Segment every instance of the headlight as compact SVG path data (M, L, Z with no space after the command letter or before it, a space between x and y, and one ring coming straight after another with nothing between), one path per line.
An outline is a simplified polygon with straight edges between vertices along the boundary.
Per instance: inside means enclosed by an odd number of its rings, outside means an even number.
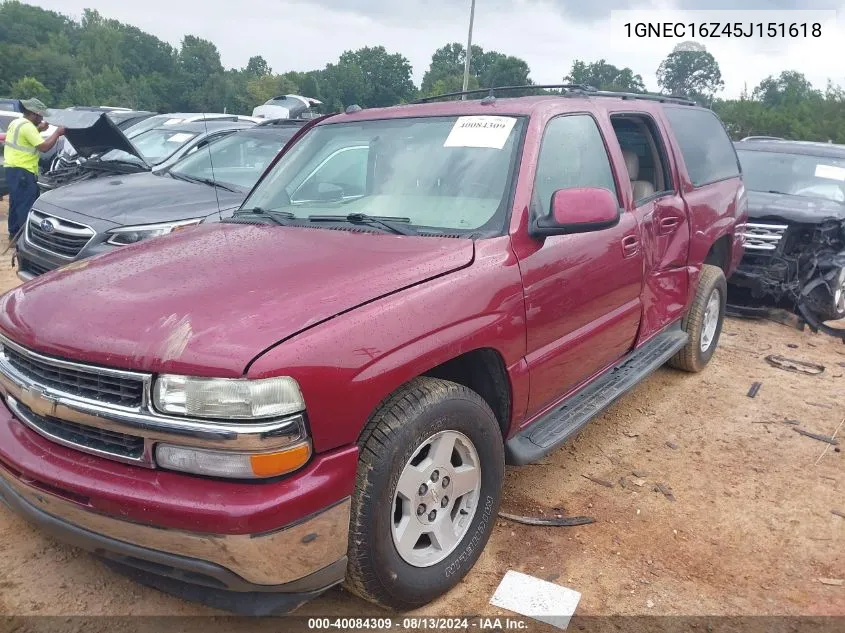
M277 417L305 410L305 403L297 382L291 377L277 377L257 380L206 378L172 375L162 375L157 378L153 392L153 404L158 411L174 415L223 419L256 419Z
M127 245L136 243L143 240L177 231L201 223L202 217L178 222L153 224L122 227L108 231L111 236L106 243L114 245Z

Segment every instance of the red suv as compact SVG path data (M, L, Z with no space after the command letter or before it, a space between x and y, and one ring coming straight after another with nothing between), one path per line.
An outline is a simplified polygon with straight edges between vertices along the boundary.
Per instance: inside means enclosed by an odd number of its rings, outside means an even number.
M0 299L0 492L7 505L61 540L86 548L144 583L220 607L254 614L285 611L343 581L359 596L398 610L419 607L450 589L472 568L490 536L499 506L505 463L526 464L551 453L609 404L664 363L689 371L701 371L716 350L725 306L726 280L741 258L746 203L737 157L720 121L711 111L680 100L564 89L560 95L425 103L339 114L309 123L266 172L232 220L157 238L58 269L12 290Z

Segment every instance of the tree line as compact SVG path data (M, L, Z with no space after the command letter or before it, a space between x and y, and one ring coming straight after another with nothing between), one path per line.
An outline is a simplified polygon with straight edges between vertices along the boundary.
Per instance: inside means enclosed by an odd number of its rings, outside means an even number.
M64 15L12 0L0 3L0 94L18 98L37 97L55 108L73 105L109 105L156 111L212 111L245 113L274 96L293 93L319 99L324 111L336 111L354 103L364 107L390 106L422 97L462 90L466 49L461 43L449 43L436 50L419 86L414 85L411 63L400 53L390 53L382 45L344 52L336 62L308 72L275 72L261 55L252 56L244 68L224 68L217 47L210 41L186 34L177 48L137 28L103 16L87 8L78 22ZM686 43L677 46L661 63L656 73L660 93L690 97L712 107L722 117L732 136L765 135L845 143L845 90L829 82L823 90L812 85L802 73L789 70L768 78L738 99L719 99L718 94L724 86L717 60L699 45ZM472 46L469 88L533 85L528 64L520 58ZM647 90L641 75L628 68L619 68L603 60L593 61L575 60L561 81L600 89L643 93ZM524 90L513 94L531 94L540 90Z

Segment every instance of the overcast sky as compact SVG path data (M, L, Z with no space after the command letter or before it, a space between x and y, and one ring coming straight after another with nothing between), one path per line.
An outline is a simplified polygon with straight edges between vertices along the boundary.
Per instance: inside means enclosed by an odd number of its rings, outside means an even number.
M592 61L602 58L618 66L628 66L643 76L648 90L657 90L655 72L660 62L680 40L652 39L625 40L623 25L631 15L611 15L611 11L661 9L661 14L641 13L642 18L699 20L687 13L674 13L678 9L726 8L705 17L725 22L760 18L726 10L730 8L776 10L767 20L804 22L808 14L790 13L790 9L815 9L838 10L838 20L824 22L821 39L729 40L701 40L719 62L725 84L724 97L736 97L747 83L749 91L765 77L787 69L802 71L819 88L829 79L845 87L845 0L584 0L477 0L474 39L476 44L527 60L535 83L556 83L566 75L574 59ZM413 65L415 82L419 83L435 49L450 41L466 41L470 0L313 0L309 3L280 0L144 0L140 2L121 0L23 0L79 18L84 8L95 8L104 16L130 23L177 46L183 34L193 34L213 41L219 48L225 67L243 67L251 55L262 54L276 72L322 68L345 50L378 45L405 55Z

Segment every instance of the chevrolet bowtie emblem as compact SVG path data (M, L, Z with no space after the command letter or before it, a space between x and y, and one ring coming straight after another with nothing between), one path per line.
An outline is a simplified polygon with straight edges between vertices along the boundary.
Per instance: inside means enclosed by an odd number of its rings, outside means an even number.
M25 402L32 412L38 415L46 417L52 417L55 413L57 402L54 398L49 395L41 388L37 386L22 388L22 395Z

